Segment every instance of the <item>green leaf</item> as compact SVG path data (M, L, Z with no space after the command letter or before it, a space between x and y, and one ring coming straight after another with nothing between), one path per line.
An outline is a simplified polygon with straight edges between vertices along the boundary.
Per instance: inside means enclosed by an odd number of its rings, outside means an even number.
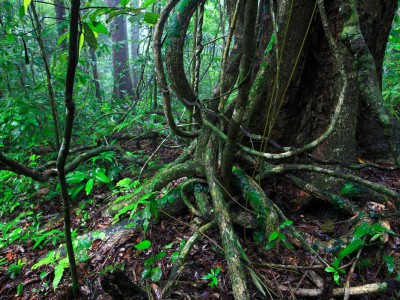
M365 189L359 186L352 183L346 183L342 189L341 192L342 195L355 196L362 194L362 193Z
M273 33L266 49L267 52L271 51L272 48L275 43L276 38L276 34L274 31Z
M162 277L162 273L161 268L157 267L151 270L151 281L154 282L158 282L161 278Z
M333 273L336 272L336 269L332 267L327 267L326 266L325 271L329 273Z
M103 183L108 183L111 181L105 173L105 169L103 168L96 168L94 172L94 175L95 179Z
M15 40L15 36L12 34L8 34L6 39L7 39L8 42L14 42Z
M337 258L335 258L332 264L332 265L335 269L339 269L340 264L340 260Z
M93 232L92 236L93 236L94 239L97 239L104 240L106 236L105 232Z
M54 274L54 278L52 286L54 291L56 290L62 278L63 273L65 268L64 267L63 265L59 264L56 266L55 267Z
M121 6L125 7L129 4L130 0L120 0L120 2Z
M358 239L369 233L371 230L371 226L364 222L361 225L357 226L355 231L354 234L354 238L357 239Z
M157 23L159 16L159 14L154 13L146 12L144 18L144 22L148 23L150 25L155 25Z
M355 240L351 242L348 246L339 252L338 259L341 260L346 256L360 249L364 246L364 241L361 239L355 239Z
M162 251L160 252L156 255L156 259L161 259L165 257L166 256L166 252Z
M129 188L131 181L131 179L129 178L125 178L119 181L118 182L116 185L118 187L127 188L125 189Z
M269 237L269 240L270 242L276 240L278 238L279 234L277 231L275 231L271 233Z
M386 264L388 272L391 275L393 273L394 269L395 265L394 267L394 261L393 257L392 257L388 255L384 255L384 257Z
M153 256L145 260L144 261L144 265L148 267L152 266L155 262L156 261L156 257Z
M26 14L25 11L24 5L21 5L19 9L19 11L18 15L21 20L25 15Z
M33 0L24 0L24 4L23 2L24 8L25 14L26 14L28 7L32 1Z
M175 242L172 242L164 246L164 249L171 249L173 247L174 243Z
M151 269L152 268L145 268L142 273L141 278L141 280L143 280L150 275Z
M294 250L295 249L293 245L287 242L286 243L285 241L284 246L290 250Z
M31 267L31 271L32 270L36 269L43 265L54 264L55 260L55 255L54 251L50 251L46 256L46 257L39 261Z
M266 250L269 250L276 246L277 242L276 240L269 242L266 247Z
M143 1L143 2L141 6L141 8L147 8L157 1L158 0L147 0Z
M82 182L85 178L86 180L86 174L83 172L79 171L75 171L75 172L68 173L66 176L66 180L68 184L74 184Z
M369 259L366 259L362 260L359 264L358 262L358 267L361 268L368 266L372 265L371 264L371 260Z
M70 193L71 199L75 199L76 197L80 192L81 191L82 191L85 186L86 185L80 185L70 190Z
M69 38L69 31L66 32L60 36L58 40L57 39L57 43L58 47L66 38Z
M293 224L293 221L289 220L286 221L280 224L280 228L282 229L286 227L287 226L289 226Z
M340 284L340 277L338 273L335 273L333 278L334 278L335 283L338 285Z
M84 33L82 32L79 37L79 43L78 52L79 54L83 46L84 42Z
M174 262L179 258L180 252L176 251L177 252L172 253L171 257L171 261Z
M372 242L379 238L380 237L382 237L383 239L382 233L377 233L371 237L370 241Z
M217 286L218 284L218 278L214 277L213 277L211 282L209 284L210 287Z
M206 274L205 276L201 277L201 279L206 280L212 279L214 276L210 273Z
M139 250L145 250L150 248L151 244L152 243L148 240L145 240L135 245L134 247Z
M108 34L108 31L106 26L99 22L93 21L91 25L90 23L89 25L92 29L95 32L103 34Z
M96 50L98 46L97 40L95 35L92 29L87 23L83 23L84 33L85 40L86 40L88 44L91 49Z
M85 186L85 190L87 196L88 195L91 193L94 183L94 179L89 179Z
M17 296L19 296L22 292L23 291L23 287L24 287L22 283L21 283L17 285Z

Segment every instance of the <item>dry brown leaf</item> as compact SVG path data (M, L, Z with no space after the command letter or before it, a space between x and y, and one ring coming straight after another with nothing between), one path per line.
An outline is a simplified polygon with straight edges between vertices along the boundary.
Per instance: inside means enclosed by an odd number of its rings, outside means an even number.
M156 296L156 299L161 299L162 297L162 291L160 287L155 283L151 283L150 285L153 291Z

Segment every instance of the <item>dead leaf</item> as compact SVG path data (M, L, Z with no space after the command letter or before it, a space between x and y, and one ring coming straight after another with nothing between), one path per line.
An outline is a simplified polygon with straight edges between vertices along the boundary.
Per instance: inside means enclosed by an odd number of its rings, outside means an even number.
M47 195L48 194L50 190L47 188L43 188L39 189L37 193L40 195Z
M152 283L150 284L153 291L156 296L156 299L161 299L162 297L162 291L160 287L155 283Z
M14 252L10 251L5 254L7 255L5 255L8 261L11 261L16 259L16 254Z
M373 202L367 202L367 204L368 208L374 212L377 212L384 211L386 207L385 206L385 205L379 203Z
M95 251L99 249L100 247L100 245L102 241L101 239L95 239L97 240L93 241L92 246L91 244L92 251Z

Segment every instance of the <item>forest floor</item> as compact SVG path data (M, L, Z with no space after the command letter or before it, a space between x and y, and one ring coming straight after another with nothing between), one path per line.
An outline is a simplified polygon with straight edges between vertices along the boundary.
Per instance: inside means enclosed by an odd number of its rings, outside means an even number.
M104 249L101 239L92 242L89 252L89 259L79 264L78 271L83 299L113 299L101 288L101 281L107 271L120 270L139 286L155 299L159 299L162 288L168 279L172 265L171 257L195 233L191 223L193 216L187 213L160 222L156 225L150 224L145 234L141 228L132 229L128 235L115 243L113 249ZM324 271L325 266L320 265L315 256L297 246L296 242L288 239L294 246L294 250L288 249L281 244L269 250L253 240L251 231L238 229L239 238L253 263L259 275L275 294L271 294L271 299L302 299L291 294L297 287L315 288L312 278L318 276L331 288L336 287L331 274ZM46 265L31 271L32 266L36 263L49 251L55 248L50 242L41 249L33 249L33 241L26 244L13 244L1 250L0 281L0 299L69 299L69 272L67 268L55 292L52 287L54 275L54 265ZM170 299L232 299L230 281L218 231L216 230L207 233L192 249L182 273L171 289ZM301 206L308 194L286 183L275 182L262 185L268 196L275 201L297 229L312 238L328 241L339 237L346 233L353 223L352 219L325 203L314 200ZM382 254L390 254L398 264L400 257L400 236L389 233L384 241L364 247L358 259L364 267L355 269L349 286L357 286L394 279L396 271L390 275ZM79 234L90 231L96 231L111 225L113 220L101 216L101 212L110 200L111 191L104 187L97 187L93 196L94 201L86 206L84 212L79 205L89 197L83 196L76 198L72 215L74 228L78 228ZM400 171L365 168L362 172L364 178L385 185L400 193ZM42 216L56 216L50 228L63 230L60 201L52 200L41 201L35 208L42 212ZM149 268L158 267L162 272L159 282L151 282L151 278L141 279L146 260L164 252ZM155 158L160 163L166 163L174 160L179 154L177 150L170 150L161 148ZM396 291L389 291L350 299L395 299ZM217 285L212 287L201 277L220 267ZM385 219L393 232L400 235L400 217ZM144 240L151 240L151 248L144 250L137 250L134 246ZM255 285L250 284L251 299L263 299ZM15 276L10 276L9 267L19 261L22 267ZM348 271L355 259L353 255L342 263ZM325 260L332 262L334 256L330 253L319 253ZM148 145L143 148L149 156L154 150ZM135 145L129 145L126 150L132 151L137 150ZM346 273L341 278L341 287L346 281ZM17 297L17 289L22 283L22 290ZM21 229L30 225L22 222ZM287 287L289 291L282 291L282 286ZM123 177L132 175L124 172ZM275 268L267 264L276 264ZM37 200L43 196L38 194ZM153 173L147 173L148 178Z

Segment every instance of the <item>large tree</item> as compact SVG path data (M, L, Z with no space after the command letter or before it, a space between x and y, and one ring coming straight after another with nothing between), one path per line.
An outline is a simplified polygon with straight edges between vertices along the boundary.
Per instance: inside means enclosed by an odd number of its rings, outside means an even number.
M251 268L251 263L239 242L232 224L241 205L249 208L258 214L257 224L267 237L285 217L273 201L267 198L253 178L280 177L285 175L301 188L330 203L339 207L350 214L356 214L361 210L349 200L337 195L327 182L333 182L335 187L339 178L366 186L372 193L377 192L394 199L399 206L399 195L395 192L361 178L341 167L355 161L358 153L366 148L373 132L384 137L388 146L385 153L392 156L393 162L399 166L399 124L383 104L380 88L381 69L385 46L396 7L396 1L321 1L226 1L229 28L223 53L220 80L216 82L213 94L209 99L199 99L188 80L184 66L185 40L191 18L204 0L181 1L171 0L162 12L154 33L154 49L157 77L163 97L164 111L171 130L178 136L195 139L193 158L176 164L153 179L143 191L160 188L172 179L184 176L192 177L196 185L207 183L212 200L207 204L198 189L194 188L195 206L186 201L189 209L210 222L199 228L200 232L216 225L219 229L226 256L235 299L250 299L244 270ZM191 112L198 125L196 131L185 131L176 124L171 106L173 94ZM234 167L234 163L252 165L254 170L251 177ZM239 207L228 203L241 191L242 199ZM161 49L165 44L165 68ZM314 161L326 164L321 168ZM208 204L213 207L212 218ZM307 174L324 174L316 177ZM163 32L167 36L163 44ZM235 91L238 95L229 97Z
M386 142L383 153L391 157L399 167L399 125L383 104L380 89L383 54L396 5L394 1L318 1L229 0L225 2L227 28L221 53L221 73L211 94L205 99L199 99L197 87L201 87L200 76L194 75L191 84L185 71L185 43L190 22L197 9L199 20L205 0L172 0L164 7L154 31L154 58L158 83L162 94L164 113L171 131L178 136L193 141L180 158L141 187L134 197L112 205L105 211L111 215L120 211L130 201L144 197L152 197L152 192L161 189L176 178L190 177L180 188L180 194L189 211L201 222L196 232L183 248L171 274L172 279L179 275L183 261L196 241L209 229L218 227L227 262L235 299L249 299L248 282L250 278L263 293L270 289L259 278L234 229L233 223L258 230L266 241L271 232L277 231L279 223L285 220L285 215L271 198L267 197L260 185L262 179L289 180L312 195L330 203L347 214L358 215L362 208L337 192L338 179L365 186L368 194L381 195L380 200L391 200L398 208L400 199L397 192L364 179L352 168L359 152L373 150L369 141L379 136ZM79 14L79 0L73 0L71 12L69 58L65 95L67 110L64 136L56 169L30 169L0 152L0 168L28 176L42 183L58 174L65 206L66 229L69 233L68 194L65 175L82 162L112 146L102 146L66 164L74 117L73 85L78 52ZM192 115L194 126L189 130L177 123L171 104L174 96ZM115 77L128 75L116 84L122 91L130 92L133 86L123 87L128 81L129 67L124 62ZM316 259L321 259L297 230L291 226L291 233L306 250L315 254ZM196 30L199 43L194 47L197 54L201 53L201 30ZM69 258L73 259L70 234L66 234L70 245ZM196 54L194 67L201 65L201 57ZM322 288L317 290L318 296L325 292ZM332 290L333 294L340 294L342 290ZM75 289L77 275L73 274ZM252 173L243 172L242 166ZM376 291L386 287L378 285ZM309 176L320 173L325 176Z

